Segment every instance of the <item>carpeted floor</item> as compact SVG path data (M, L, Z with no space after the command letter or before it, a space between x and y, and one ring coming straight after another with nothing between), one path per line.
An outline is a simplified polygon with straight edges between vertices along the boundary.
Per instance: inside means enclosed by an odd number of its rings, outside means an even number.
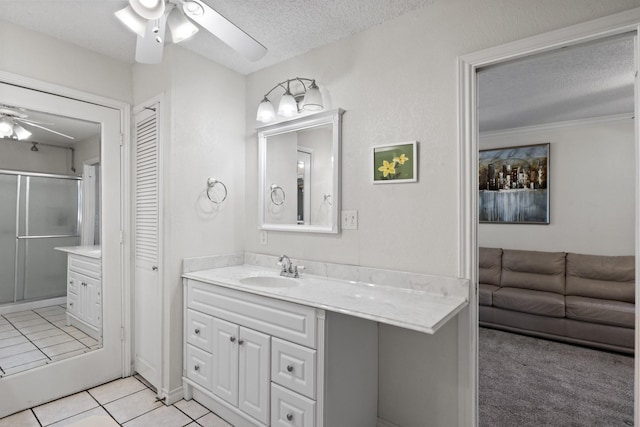
M479 419L481 427L562 426L599 426L633 426L633 398L634 376L633 357L514 334L480 327L479 342Z

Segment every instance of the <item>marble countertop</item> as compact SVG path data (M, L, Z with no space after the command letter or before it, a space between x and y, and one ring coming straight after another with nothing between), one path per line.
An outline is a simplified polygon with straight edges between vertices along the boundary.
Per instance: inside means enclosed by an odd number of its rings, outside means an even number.
M240 279L251 276L264 276L279 277L279 270L248 264L242 264L185 273L184 278L191 279L255 294L349 315L430 334L434 333L468 304L467 299L461 296L400 287L337 279L302 273L300 278L291 279L297 282L296 286L278 287L241 283Z
M56 247L53 249L60 251L72 254L84 256L96 259L101 259L101 246L97 245L98 246L78 246L60 247Z

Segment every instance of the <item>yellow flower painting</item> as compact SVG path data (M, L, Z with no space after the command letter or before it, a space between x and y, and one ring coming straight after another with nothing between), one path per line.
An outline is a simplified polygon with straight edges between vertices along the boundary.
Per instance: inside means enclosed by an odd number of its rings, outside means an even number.
M373 155L374 169L374 183L392 183L413 182L417 182L417 141L403 143L392 145L374 147Z

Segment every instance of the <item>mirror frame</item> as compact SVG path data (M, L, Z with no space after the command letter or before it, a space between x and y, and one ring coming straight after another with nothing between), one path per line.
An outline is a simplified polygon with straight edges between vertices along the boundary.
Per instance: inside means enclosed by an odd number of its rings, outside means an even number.
M336 234L340 232L340 224L339 217L341 196L340 192L341 186L341 142L342 114L346 111L341 109L335 109L269 125L258 128L259 156L259 188L258 195L259 229L264 230L322 233L331 233ZM331 225L322 226L318 225L278 224L266 222L265 205L268 184L266 180L267 156L267 141L269 137L285 133L297 131L332 124L332 147L333 167L332 176L333 180L332 191L332 207L330 211Z

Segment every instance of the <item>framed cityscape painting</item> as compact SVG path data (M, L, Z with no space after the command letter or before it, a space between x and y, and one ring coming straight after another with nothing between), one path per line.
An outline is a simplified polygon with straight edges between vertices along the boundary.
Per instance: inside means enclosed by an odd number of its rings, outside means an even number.
M550 186L549 171L549 159L550 143L532 145L480 150L479 155L479 178L478 182L479 194L478 200L479 206L479 222L484 223L537 224L549 224L549 190Z

